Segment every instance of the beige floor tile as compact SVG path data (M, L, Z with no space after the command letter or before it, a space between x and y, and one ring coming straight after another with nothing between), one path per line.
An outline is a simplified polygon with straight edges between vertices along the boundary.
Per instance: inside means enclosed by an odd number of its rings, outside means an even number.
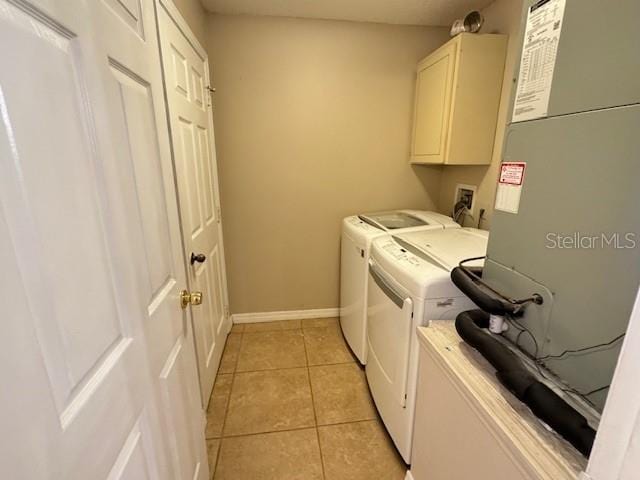
M236 370L238 372L264 370L299 367L306 366L306 360L304 342L301 330L284 330L278 331L251 333L244 332Z
M308 328L303 331L307 353L309 365L317 365L353 362L354 358L344 340L339 327L327 327L323 328Z
M328 426L318 427L326 480L403 480L406 472L406 466L397 452L383 427L377 420Z
M310 367L310 378L317 421L318 425L324 425L373 419L377 418L375 407L371 398L363 370L356 363L347 363L348 364L331 365Z
M221 437L227 407L232 385L233 375L229 374L222 374L217 377L209 403L206 415L207 421L205 433L206 438L217 438Z
M245 324L244 332L263 332L272 331L293 330L301 328L301 320L284 320L282 321L264 322Z
M245 325L246 324L233 324L231 329L231 333L243 333Z
M293 369L261 371L262 372L236 373L234 380L224 430L224 436L279 431L314 426L315 422L309 381L306 367Z
M318 443L315 429L306 429L291 431L238 437L226 438L222 441L218 464L215 476L215 480L322 480L323 476Z
M218 374L233 373L235 370L241 343L242 335L235 333L230 333L227 338L226 343L221 360Z
M302 321L302 329L314 328L318 328L335 327L339 326L338 320L337 316L333 318L329 318L307 319Z
M207 447L207 452L209 468L210 476L209 478L213 478L214 473L220 444L220 439L210 439L206 441Z

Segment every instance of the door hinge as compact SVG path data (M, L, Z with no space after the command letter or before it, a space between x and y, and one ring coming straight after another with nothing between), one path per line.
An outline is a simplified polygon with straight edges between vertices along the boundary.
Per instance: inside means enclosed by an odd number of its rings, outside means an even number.
M228 319L230 316L229 306L227 305L225 305L224 309L224 313L225 319Z
M221 221L221 208L219 205L216 209L217 223L220 223Z
M213 89L211 86L207 86L206 89L208 93L208 100L207 105L208 107L212 107L212 99L213 95L216 91L216 90L215 86Z

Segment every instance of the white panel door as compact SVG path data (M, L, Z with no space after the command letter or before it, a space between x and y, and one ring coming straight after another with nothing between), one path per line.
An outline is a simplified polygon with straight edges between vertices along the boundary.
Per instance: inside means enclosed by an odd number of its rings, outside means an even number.
M160 1L158 5L158 16L162 55L178 186L188 275L191 290L203 292L203 304L193 312L194 331L203 406L208 403L230 325L226 313L227 299L219 203L217 173L208 87L209 83L209 68L206 56L184 25L181 18L170 5Z
M178 292L186 285L165 117L152 1L148 0L36 1L0 0L0 272L0 311L4 344L0 354L0 375L3 385L0 397L0 479L203 479L208 476L190 322L179 305Z

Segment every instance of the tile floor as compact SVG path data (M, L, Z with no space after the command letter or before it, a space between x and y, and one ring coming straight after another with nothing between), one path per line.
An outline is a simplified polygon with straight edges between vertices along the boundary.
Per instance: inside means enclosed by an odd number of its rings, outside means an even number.
M364 371L351 354L342 336L338 323L335 319L296 320L253 324L235 325L229 335L207 413L206 437L212 477L217 480L403 480L406 469L378 417L367 387Z

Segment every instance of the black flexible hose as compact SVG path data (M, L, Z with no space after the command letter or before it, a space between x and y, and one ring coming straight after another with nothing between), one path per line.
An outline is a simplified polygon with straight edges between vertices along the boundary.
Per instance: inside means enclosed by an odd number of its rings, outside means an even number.
M482 291L469 275L460 267L455 267L451 273L451 278L454 284L479 307L486 312L496 315L503 316L509 314L516 315L520 306L501 300Z
M476 349L496 368L496 376L504 386L531 409L535 415L552 428L585 456L589 456L595 437L595 430L590 427L586 419L547 386L536 379L525 367L519 358L510 350L496 339L486 330L489 324L489 314L481 310L469 310L461 313L457 316L455 324L457 332L464 341Z

